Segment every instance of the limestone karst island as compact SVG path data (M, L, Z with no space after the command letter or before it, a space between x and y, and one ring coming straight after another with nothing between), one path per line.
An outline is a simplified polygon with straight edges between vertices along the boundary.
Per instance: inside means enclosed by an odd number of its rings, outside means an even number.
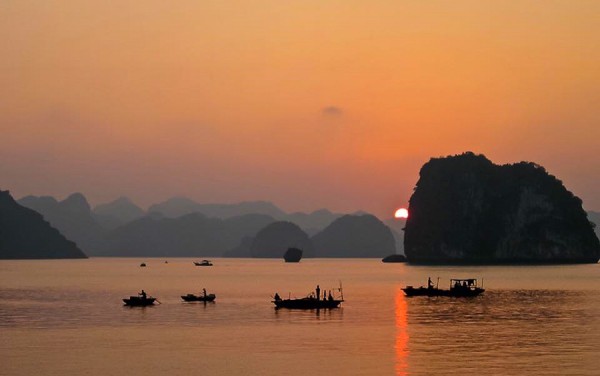
M406 256L411 263L440 264L497 264L534 263L597 263L600 256L600 243L594 231L594 224L589 221L580 199L567 190L560 180L550 174L541 166L534 163L523 162L509 165L495 165L483 155L466 153L461 155L432 159L421 168L419 179L410 201L410 216L406 222L404 244Z

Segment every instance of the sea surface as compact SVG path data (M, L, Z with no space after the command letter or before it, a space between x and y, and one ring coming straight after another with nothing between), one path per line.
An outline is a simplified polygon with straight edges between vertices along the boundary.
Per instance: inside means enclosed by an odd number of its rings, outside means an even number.
M6 375L350 375L600 375L600 265L489 267L430 267L382 263L377 259L306 259L297 264L286 264L281 260L213 259L214 267L195 267L191 259L152 259L96 258L83 260L0 261L0 375ZM450 278L482 278L486 292L478 298L405 297L400 287L427 284L427 277L447 288ZM345 301L341 309L314 311L275 310L270 298L276 291L283 297L304 297L319 284L321 289L337 291L341 280ZM123 306L122 299L143 289L162 303L146 308ZM203 287L217 296L215 303L183 303L179 295L199 292Z

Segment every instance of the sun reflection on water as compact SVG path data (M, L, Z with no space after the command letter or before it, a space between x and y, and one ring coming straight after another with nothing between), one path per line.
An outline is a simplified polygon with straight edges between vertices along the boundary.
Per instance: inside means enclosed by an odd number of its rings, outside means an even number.
M395 316L396 336L395 343L396 363L395 368L397 376L404 376L408 375L408 354L409 356L408 344L409 340L407 314L407 305L406 298L402 290L398 287L395 294Z

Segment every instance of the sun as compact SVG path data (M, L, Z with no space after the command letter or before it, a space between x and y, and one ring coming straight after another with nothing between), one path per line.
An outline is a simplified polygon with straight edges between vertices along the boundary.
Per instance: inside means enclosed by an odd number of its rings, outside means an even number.
M397 219L407 219L409 214L407 209L403 208L400 208L395 212L394 217Z

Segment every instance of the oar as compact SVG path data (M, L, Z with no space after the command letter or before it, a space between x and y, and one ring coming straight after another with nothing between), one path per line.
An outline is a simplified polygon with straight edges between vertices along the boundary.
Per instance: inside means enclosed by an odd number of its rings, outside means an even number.
M157 299L154 300L159 304L163 304Z

